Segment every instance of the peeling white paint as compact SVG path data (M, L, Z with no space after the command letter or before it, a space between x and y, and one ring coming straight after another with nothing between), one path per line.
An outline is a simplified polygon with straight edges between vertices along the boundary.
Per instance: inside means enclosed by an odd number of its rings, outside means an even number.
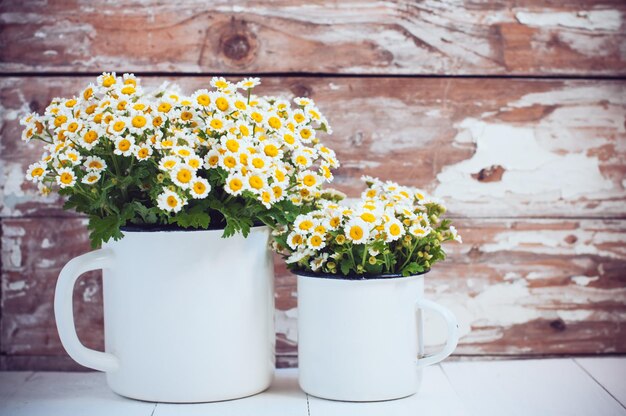
M577 29L584 29L590 31L618 31L622 23L622 16L620 11L614 9L582 11L575 12L555 11L546 9L539 12L519 11L515 12L515 16L520 23L530 26L541 27L561 27Z
M582 286L586 286L590 283L599 279L599 276L573 276L572 275L571 280L578 285Z
M295 346L297 342L297 308L293 308L284 311L279 309L275 309L275 327L276 333L284 335L287 340L293 342Z
M54 244L47 238L42 239L41 248L45 249L53 247L56 244Z
M94 296L99 292L98 287L94 285L86 286L83 292L83 301L86 302L90 302L94 301Z
M550 152L540 146L532 128L501 124L494 124L470 118L465 120L457 127L470 133L471 140L476 144L476 152L471 158L456 164L445 167L437 177L439 184L434 195L445 198L450 197L466 201L476 201L482 197L503 198L509 195L532 195L535 200L553 200L557 198L570 199L580 196L588 197L613 188L613 183L602 176L597 158L581 153L562 154ZM504 166L505 171L500 181L484 183L475 180L471 175L494 165ZM464 143L467 139L467 134L460 133L455 141Z
M13 291L20 291L26 288L27 286L27 284L25 280L21 280L13 282L12 282L8 284L7 289Z

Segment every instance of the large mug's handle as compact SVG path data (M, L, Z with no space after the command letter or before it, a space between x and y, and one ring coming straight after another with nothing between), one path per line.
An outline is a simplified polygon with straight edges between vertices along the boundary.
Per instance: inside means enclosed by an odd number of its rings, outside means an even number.
M419 348L420 355L423 351L423 326L421 309L429 309L438 313L446 320L448 332L445 346L441 351L435 354L426 356L417 360L417 366L420 368L440 362L449 356L455 349L458 343L459 335L457 319L453 313L448 309L435 302L422 298L418 298L415 304L419 314L418 326L419 336Z
M54 309L57 327L62 344L70 357L83 366L102 371L116 371L119 367L119 360L112 354L86 348L79 340L75 327L73 308L73 290L77 279L84 273L89 271L107 268L112 265L113 253L107 249L100 249L79 256L68 262L62 269L58 279L55 292Z

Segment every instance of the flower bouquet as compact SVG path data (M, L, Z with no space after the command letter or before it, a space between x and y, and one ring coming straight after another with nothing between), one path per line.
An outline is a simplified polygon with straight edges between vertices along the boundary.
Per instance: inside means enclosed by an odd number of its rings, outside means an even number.
M445 259L444 244L450 241L461 239L451 221L441 217L447 210L441 201L427 196L419 189L399 185L390 181L384 182L376 178L364 177L367 188L356 203L344 204L320 198L317 203L319 208L308 213L299 215L292 225L275 232L276 248L285 258L291 270L359 277L386 275L398 275L407 276L428 271L434 263Z
M27 178L38 184L43 194L57 188L60 194L67 197L66 208L88 215L91 241L95 247L112 238L116 240L122 237L121 228L129 224L143 226L175 226L183 228L221 228L225 237L241 232L245 236L254 224L288 223L299 211L298 206L316 196L323 182L330 182L333 177L331 170L339 165L333 151L321 143L318 136L331 132L328 122L310 98L295 98L295 107L288 101L272 97L257 97L252 89L259 84L258 78L248 78L234 84L218 77L211 80L214 90L201 89L188 96L182 94L176 86L165 84L154 90L143 89L138 78L130 74L104 73L77 96L65 99L55 98L42 115L30 114L22 120L24 141L37 140L44 142L46 153L27 169Z

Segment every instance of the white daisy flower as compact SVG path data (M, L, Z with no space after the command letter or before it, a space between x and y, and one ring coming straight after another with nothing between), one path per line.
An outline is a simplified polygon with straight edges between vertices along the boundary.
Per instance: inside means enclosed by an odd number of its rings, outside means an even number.
M47 166L41 162L37 162L30 165L27 171L26 175L26 179L36 183L42 181L45 177L47 173Z
M100 172L94 171L90 172L88 172L83 178L81 181L82 183L91 185L99 181L101 177L101 176Z
M196 171L192 167L185 163L179 163L175 168L170 171L170 177L173 182L178 186L184 189L188 189L191 185L192 181L196 179Z
M170 190L164 190L157 198L157 205L160 210L167 212L172 212L176 213L180 211L183 206L187 204L187 201L174 192Z
M71 168L61 168L57 170L56 182L61 188L65 188L74 186L76 182L76 176L74 172Z
M191 182L189 189L192 197L196 199L202 199L206 198L211 190L211 186L207 180L203 178L195 177Z
M114 143L115 148L114 149L114 154L118 155L127 156L131 156L133 152L135 143L135 139L130 135L128 136L115 138Z
M395 241L399 239L403 236L405 231L402 223L398 219L394 217L385 223L385 230L386 242L390 242Z
M159 163L159 169L165 171L171 171L175 168L180 164L180 159L174 156L166 156L161 159Z
M236 196L240 195L245 189L244 183L244 179L242 175L238 173L234 173L236 174L231 174L227 177L224 190L231 195Z
M365 244L368 240L370 236L371 225L359 218L351 218L346 224L344 228L346 238L354 244Z
M96 156L88 156L82 165L89 171L101 171L105 169L106 169L107 165L104 159L101 158Z

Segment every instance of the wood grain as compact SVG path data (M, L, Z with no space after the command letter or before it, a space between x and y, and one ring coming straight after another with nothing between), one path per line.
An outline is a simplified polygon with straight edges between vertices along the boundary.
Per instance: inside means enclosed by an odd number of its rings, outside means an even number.
M456 221L465 241L464 245L450 246L450 258L427 276L427 295L452 309L459 318L462 338L455 354L528 355L561 354L626 353L626 332L621 324L626 318L626 220L465 219ZM65 356L57 334L52 311L54 285L61 267L71 258L89 250L83 220L78 218L8 218L2 220L2 310L0 340L5 361L13 368L44 362L41 356L60 357ZM297 300L295 280L279 262L277 266L276 301L277 352L281 366L295 365L297 341ZM100 278L94 274L81 279L76 289L74 306L79 336L88 347L101 348L103 343ZM426 343L434 348L444 341L445 332L434 317L427 316ZM68 363L56 357L45 365L66 367Z
M259 93L288 96L311 96L328 117L335 131L326 141L335 149L342 166L337 172L334 186L355 196L362 188L360 176L367 174L422 187L447 201L453 215L476 217L626 217L626 81L393 78L336 78L266 77ZM53 96L63 96L79 90L89 79L73 77L0 78L0 162L0 212L2 216L65 215L54 197L41 199L23 179L24 169L42 153L34 145L26 146L20 141L19 116L31 110L42 111ZM209 77L181 78L183 90L189 91L208 85ZM160 84L165 78L151 77L145 80L148 85Z
M626 74L625 23L626 4L622 1L598 0L571 3L536 0L530 2L414 1L398 0L383 2L352 0L338 2L327 0L312 2L286 0L233 3L229 1L139 2L132 0L117 0L105 3L50 0L43 7L39 0L4 2L0 7L0 72L96 72L106 69L141 72L187 72L252 73L287 72L374 74L432 74L561 75L565 74L622 75Z

